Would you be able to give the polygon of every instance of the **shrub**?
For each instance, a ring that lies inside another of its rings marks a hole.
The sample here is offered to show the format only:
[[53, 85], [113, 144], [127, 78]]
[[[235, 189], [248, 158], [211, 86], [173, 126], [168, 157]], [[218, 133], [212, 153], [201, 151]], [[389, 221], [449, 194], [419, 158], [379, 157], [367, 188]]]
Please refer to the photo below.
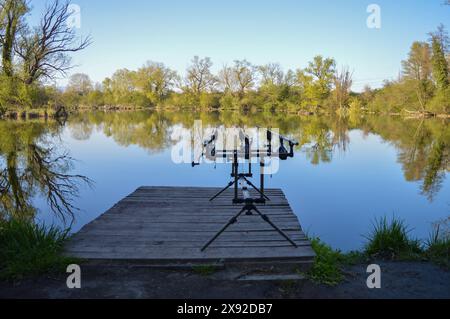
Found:
[[0, 222], [0, 278], [15, 279], [30, 275], [36, 275], [44, 273], [63, 269], [75, 260], [63, 256], [62, 253], [64, 244], [68, 237], [68, 230], [61, 230], [56, 227], [47, 227], [23, 220], [16, 220], [3, 221]]
[[312, 247], [316, 254], [315, 260], [313, 265], [311, 269], [307, 275], [313, 282], [333, 286], [337, 285], [342, 282], [344, 278], [341, 269], [344, 259], [340, 251], [334, 250], [329, 246], [324, 243], [318, 238], [312, 238], [311, 241]]
[[450, 265], [450, 233], [448, 230], [448, 223], [450, 222], [450, 218], [447, 220], [437, 224], [434, 228], [430, 234], [429, 238], [426, 243], [426, 247], [425, 256], [430, 260], [437, 264], [448, 268]]
[[409, 237], [409, 231], [403, 221], [393, 217], [390, 223], [388, 222], [386, 217], [385, 217], [375, 221], [371, 234], [367, 237], [368, 241], [365, 248], [365, 252], [367, 255], [390, 259], [414, 259], [418, 257], [422, 251], [418, 240], [411, 240]]
[[450, 87], [448, 87], [448, 88], [444, 90], [438, 91], [434, 97], [429, 103], [427, 107], [428, 110], [433, 113], [438, 114], [446, 114], [450, 113]]

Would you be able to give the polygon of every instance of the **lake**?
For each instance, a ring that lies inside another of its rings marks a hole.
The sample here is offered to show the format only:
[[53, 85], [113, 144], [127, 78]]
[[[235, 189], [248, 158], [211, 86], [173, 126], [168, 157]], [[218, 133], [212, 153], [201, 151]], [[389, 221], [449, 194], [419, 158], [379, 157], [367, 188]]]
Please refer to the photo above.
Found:
[[[399, 117], [353, 115], [346, 117], [312, 116], [260, 113], [249, 114], [227, 111], [216, 113], [132, 111], [126, 112], [87, 112], [70, 116], [66, 123], [39, 120], [23, 121], [0, 121], [0, 169], [1, 211], [13, 211], [26, 208], [32, 217], [48, 224], [67, 225], [71, 220], [63, 222], [64, 208], [57, 214], [50, 209], [48, 199], [55, 201], [53, 208], [72, 198], [71, 204], [80, 210], [75, 212], [72, 231], [77, 231], [140, 186], [206, 186], [222, 187], [229, 182], [230, 165], [205, 164], [194, 168], [187, 164], [175, 164], [172, 159], [172, 149], [176, 142], [171, 138], [176, 130], [192, 128], [196, 120], [201, 120], [204, 126], [278, 127], [280, 132], [299, 141], [295, 158], [281, 163], [279, 172], [266, 179], [267, 187], [283, 189], [306, 232], [312, 236], [318, 236], [328, 244], [345, 251], [361, 248], [375, 218], [396, 216], [402, 219], [410, 226], [412, 235], [420, 239], [426, 239], [434, 224], [450, 216], [450, 183], [447, 177], [450, 170], [450, 127], [447, 119], [403, 119]], [[74, 175], [87, 176], [92, 182], [92, 188], [81, 180], [72, 182], [69, 178], [80, 179]], [[60, 187], [60, 191], [48, 196]]]

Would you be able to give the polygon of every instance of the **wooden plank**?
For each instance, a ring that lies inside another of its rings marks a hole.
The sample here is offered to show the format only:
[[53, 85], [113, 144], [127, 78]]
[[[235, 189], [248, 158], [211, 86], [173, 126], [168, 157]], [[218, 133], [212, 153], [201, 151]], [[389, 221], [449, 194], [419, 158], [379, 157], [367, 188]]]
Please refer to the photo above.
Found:
[[[217, 233], [216, 231], [202, 232], [153, 232], [141, 231], [137, 233], [135, 231], [127, 230], [122, 230], [120, 233], [114, 230], [103, 229], [105, 230], [97, 230], [94, 232], [82, 230], [72, 238], [78, 241], [86, 239], [96, 242], [100, 238], [103, 240], [109, 237], [119, 237], [126, 241], [138, 238], [143, 240], [152, 239], [157, 241], [178, 240], [207, 240]], [[271, 231], [249, 232], [226, 232], [220, 236], [219, 240], [228, 241], [246, 241], [251, 240], [255, 241], [259, 240], [264, 241], [277, 240], [281, 236], [278, 232], [269, 230]], [[292, 239], [297, 240], [297, 239], [301, 240], [306, 239], [306, 236], [296, 231], [285, 231]]]
[[[102, 250], [107, 249], [115, 249], [119, 247], [126, 249], [148, 249], [148, 251], [154, 253], [155, 249], [178, 248], [191, 248], [200, 250], [207, 241], [180, 241], [176, 242], [166, 241], [136, 241], [130, 240], [125, 242], [121, 240], [103, 240], [101, 246], [91, 241], [82, 241], [78, 242], [72, 246], [68, 244], [67, 248], [79, 251], [97, 251], [100, 247]], [[232, 242], [216, 241], [211, 245], [211, 249], [217, 248], [236, 247], [248, 248], [251, 247], [291, 247], [291, 244], [280, 237], [278, 241], [245, 241]], [[298, 246], [308, 246], [311, 244], [306, 239], [302, 241], [295, 241]]]
[[148, 247], [130, 247], [118, 246], [114, 247], [99, 246], [88, 248], [78, 250], [74, 246], [71, 251], [75, 253], [94, 253], [105, 258], [109, 255], [112, 258], [119, 256], [124, 259], [146, 259], [151, 254], [152, 258], [158, 259], [198, 259], [209, 258], [228, 259], [251, 258], [259, 259], [274, 258], [295, 258], [310, 257], [312, 252], [308, 247], [301, 247], [297, 248], [291, 247], [277, 247], [277, 249], [269, 249], [266, 247], [259, 247], [219, 248], [213, 247], [202, 252], [197, 248], [186, 248], [172, 247], [169, 249], [165, 247], [157, 247], [149, 249]]

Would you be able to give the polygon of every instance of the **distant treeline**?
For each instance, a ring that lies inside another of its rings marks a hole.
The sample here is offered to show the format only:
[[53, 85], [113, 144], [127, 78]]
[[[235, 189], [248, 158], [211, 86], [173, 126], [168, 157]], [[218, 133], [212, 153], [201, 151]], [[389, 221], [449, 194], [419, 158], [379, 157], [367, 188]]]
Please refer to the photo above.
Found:
[[353, 74], [348, 66], [338, 67], [335, 59], [316, 56], [305, 68], [285, 71], [278, 62], [257, 66], [246, 60], [237, 60], [229, 65], [224, 65], [215, 75], [212, 70], [213, 63], [210, 58], [194, 57], [183, 76], [162, 63], [148, 62], [137, 70], [120, 69], [101, 83], [94, 84], [86, 74], [73, 74], [64, 90], [47, 84], [59, 74], [64, 74], [71, 66], [67, 53], [82, 50], [90, 44], [90, 38], [79, 41], [73, 32], [62, 23], [68, 17], [67, 7], [56, 0], [45, 15], [40, 28], [28, 28], [23, 17], [28, 10], [27, 1], [13, 0], [0, 0], [0, 47], [2, 54], [0, 81], [0, 115], [9, 111], [22, 112], [40, 108], [53, 110], [91, 108], [183, 108], [205, 110], [217, 110], [224, 109], [278, 111], [297, 113], [325, 113], [336, 112], [345, 114], [349, 112], [444, 114], [450, 113], [449, 47], [449, 37], [443, 26], [439, 26], [436, 32], [430, 33], [429, 42], [414, 42], [407, 58], [402, 63], [402, 72], [398, 80], [385, 83], [383, 88], [374, 90], [367, 86], [362, 93], [352, 92]]
[[317, 56], [303, 69], [284, 71], [280, 64], [274, 63], [258, 66], [254, 65], [246, 60], [236, 60], [232, 65], [225, 65], [214, 75], [212, 69], [213, 64], [210, 58], [193, 57], [184, 77], [161, 63], [149, 62], [137, 70], [120, 69], [100, 84], [94, 85], [86, 74], [76, 74], [72, 76], [66, 89], [59, 97], [62, 104], [74, 108], [82, 106], [87, 107], [179, 107], [206, 109], [262, 109], [268, 111], [283, 111], [307, 113], [334, 112], [349, 112], [396, 113], [403, 112], [441, 114], [450, 114], [449, 38], [442, 24], [436, 32], [430, 33], [429, 42], [414, 42], [407, 57], [402, 63], [402, 73], [396, 81], [386, 81], [383, 88], [374, 90], [367, 86], [362, 93], [352, 92], [352, 72], [349, 67], [338, 68], [335, 59]]

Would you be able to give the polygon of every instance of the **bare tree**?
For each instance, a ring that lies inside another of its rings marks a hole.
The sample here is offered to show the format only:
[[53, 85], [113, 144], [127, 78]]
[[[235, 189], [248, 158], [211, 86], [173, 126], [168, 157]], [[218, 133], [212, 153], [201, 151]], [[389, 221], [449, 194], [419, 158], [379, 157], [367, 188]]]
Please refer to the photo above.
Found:
[[262, 78], [261, 81], [261, 85], [274, 85], [278, 86], [283, 84], [284, 78], [284, 73], [280, 64], [276, 63], [269, 63], [258, 68]]
[[187, 76], [185, 82], [187, 89], [196, 95], [212, 90], [214, 86], [217, 82], [217, 80], [211, 72], [211, 68], [213, 64], [210, 58], [208, 57], [201, 59], [197, 56], [195, 56], [192, 61], [192, 65], [188, 68], [187, 72]]
[[441, 23], [437, 28], [437, 30], [429, 33], [429, 42], [431, 43], [433, 42], [433, 38], [436, 38], [441, 46], [445, 54], [448, 54], [450, 51], [450, 38], [448, 32], [445, 27], [445, 25]]
[[334, 92], [335, 101], [338, 107], [341, 108], [345, 106], [348, 100], [350, 92], [353, 82], [352, 78], [353, 74], [350, 72], [348, 67], [343, 67], [341, 71], [336, 73], [334, 80], [335, 91]]
[[86, 48], [90, 45], [92, 40], [90, 36], [84, 37], [78, 37], [74, 29], [69, 26], [68, 21], [71, 16], [70, 7], [70, 2], [61, 3], [60, 0], [54, 0], [52, 4], [48, 5], [42, 18], [39, 26], [33, 33], [28, 30], [21, 33], [20, 39], [15, 47], [16, 53], [21, 60], [23, 68], [23, 81], [27, 84], [31, 84], [42, 79], [52, 80], [58, 75], [65, 75], [68, 70], [72, 68], [71, 62], [70, 53], [77, 52]]
[[251, 63], [246, 60], [241, 60], [243, 61], [235, 60], [233, 69], [238, 88], [238, 92], [239, 98], [243, 98], [244, 94], [250, 90], [255, 84], [256, 76], [255, 67]]
[[69, 82], [66, 89], [68, 91], [74, 92], [80, 95], [86, 95], [91, 91], [93, 90], [93, 85], [91, 80], [88, 75], [81, 73], [75, 73], [77, 74], [73, 74], [69, 79]]
[[233, 68], [230, 67], [226, 65], [219, 71], [218, 80], [220, 87], [220, 89], [225, 93], [234, 93], [236, 90], [236, 82], [234, 76]]
[[285, 85], [290, 88], [294, 86], [295, 86], [296, 82], [296, 75], [294, 71], [292, 70], [288, 70], [285, 75], [283, 80], [284, 84]]

